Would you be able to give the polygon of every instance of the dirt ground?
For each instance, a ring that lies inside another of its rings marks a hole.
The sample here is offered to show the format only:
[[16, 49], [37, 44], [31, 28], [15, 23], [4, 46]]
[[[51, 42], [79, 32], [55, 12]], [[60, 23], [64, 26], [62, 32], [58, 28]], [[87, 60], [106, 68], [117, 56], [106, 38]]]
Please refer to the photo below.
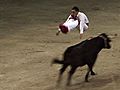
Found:
[[[0, 3], [0, 90], [120, 90], [120, 24], [120, 0], [63, 0], [1, 0]], [[72, 79], [72, 84], [68, 87], [65, 86], [66, 82], [67, 74], [69, 70], [69, 67], [65, 73], [64, 73], [62, 82], [59, 87], [56, 87], [56, 83], [58, 76], [58, 71], [61, 66], [59, 65], [54, 65], [51, 67], [50, 65], [53, 58], [62, 58], [62, 55], [66, 48], [79, 42], [86, 39], [91, 36], [96, 36], [102, 32], [106, 33], [112, 37], [112, 44], [111, 42], [112, 48], [109, 50], [105, 49], [100, 52], [96, 63], [94, 69], [96, 71], [97, 75], [93, 77], [90, 77], [90, 83], [84, 83], [84, 78], [87, 68], [86, 66], [82, 67], [83, 68], [78, 68]], [[80, 10], [85, 12], [89, 18], [90, 22], [90, 27], [88, 31], [84, 35], [83, 39], [79, 40], [79, 33], [77, 30], [69, 33], [67, 35], [61, 34], [58, 36], [55, 35], [59, 23], [63, 22], [69, 14], [69, 11], [73, 5], [77, 5], [80, 9]]]

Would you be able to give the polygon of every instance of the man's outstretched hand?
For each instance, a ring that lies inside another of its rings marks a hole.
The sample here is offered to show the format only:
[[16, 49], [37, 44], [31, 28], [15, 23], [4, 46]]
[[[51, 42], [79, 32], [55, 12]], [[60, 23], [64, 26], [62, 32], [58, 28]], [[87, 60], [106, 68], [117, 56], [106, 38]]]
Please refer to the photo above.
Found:
[[82, 39], [83, 34], [80, 34], [80, 39]]

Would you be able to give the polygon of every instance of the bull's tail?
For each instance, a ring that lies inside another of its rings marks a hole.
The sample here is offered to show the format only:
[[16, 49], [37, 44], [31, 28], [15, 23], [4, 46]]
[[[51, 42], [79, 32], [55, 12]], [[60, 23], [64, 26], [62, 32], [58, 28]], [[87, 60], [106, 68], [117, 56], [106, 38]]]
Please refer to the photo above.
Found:
[[63, 60], [55, 59], [54, 59], [51, 64], [64, 64], [64, 61]]

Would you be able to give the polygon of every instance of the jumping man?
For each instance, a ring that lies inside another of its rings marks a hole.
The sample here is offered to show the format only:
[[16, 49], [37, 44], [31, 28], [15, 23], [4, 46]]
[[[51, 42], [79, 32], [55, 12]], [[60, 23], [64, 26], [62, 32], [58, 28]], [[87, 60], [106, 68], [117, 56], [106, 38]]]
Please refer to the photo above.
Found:
[[75, 6], [75, 7], [72, 8], [71, 13], [68, 18], [64, 23], [59, 25], [59, 28], [57, 33], [55, 34], [58, 35], [59, 35], [60, 32], [64, 33], [65, 34], [66, 34], [72, 30], [73, 30], [78, 27], [78, 28], [80, 32], [80, 40], [82, 38], [83, 32], [87, 30], [89, 25], [89, 21], [87, 17], [84, 13], [79, 11], [79, 8]]

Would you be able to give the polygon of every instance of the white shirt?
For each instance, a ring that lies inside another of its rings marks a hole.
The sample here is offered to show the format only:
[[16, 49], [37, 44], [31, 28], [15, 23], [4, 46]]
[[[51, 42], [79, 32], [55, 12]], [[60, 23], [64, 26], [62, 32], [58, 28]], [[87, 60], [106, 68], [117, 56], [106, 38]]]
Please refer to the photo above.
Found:
[[80, 32], [80, 34], [83, 34], [84, 30], [89, 27], [85, 24], [88, 23], [89, 23], [89, 21], [87, 17], [84, 13], [80, 12], [79, 12], [77, 16], [79, 18], [80, 22], [79, 26]]
[[78, 12], [77, 17], [79, 18], [80, 22], [89, 23], [89, 21], [87, 17], [84, 13], [80, 12]]

